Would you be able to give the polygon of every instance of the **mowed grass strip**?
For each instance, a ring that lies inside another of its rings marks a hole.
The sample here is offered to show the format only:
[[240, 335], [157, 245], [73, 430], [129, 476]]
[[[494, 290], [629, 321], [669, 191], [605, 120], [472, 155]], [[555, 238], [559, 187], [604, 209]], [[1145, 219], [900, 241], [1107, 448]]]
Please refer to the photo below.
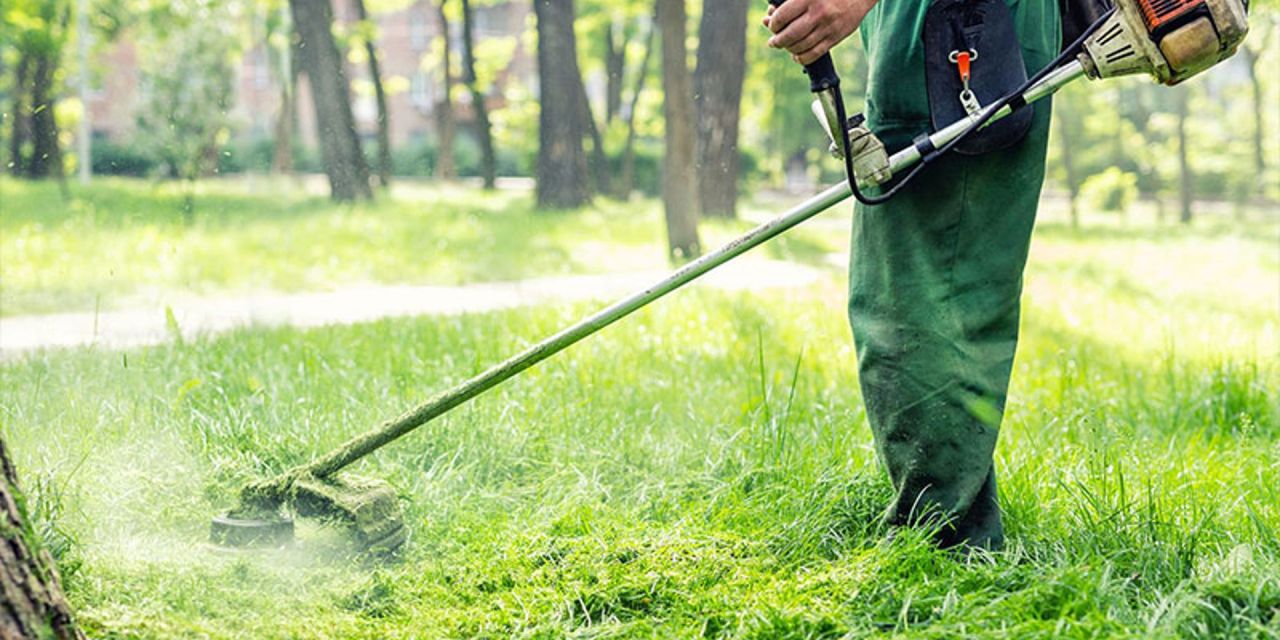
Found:
[[1037, 235], [1015, 381], [997, 458], [1011, 547], [996, 558], [957, 559], [910, 533], [887, 541], [878, 516], [889, 493], [861, 411], [840, 277], [801, 290], [735, 294], [688, 290], [651, 307], [358, 464], [353, 472], [389, 479], [401, 493], [413, 536], [402, 557], [388, 563], [353, 557], [341, 535], [308, 524], [288, 553], [230, 553], [203, 545], [210, 515], [229, 506], [239, 484], [297, 464], [579, 317], [590, 305], [518, 310], [486, 315], [387, 321], [342, 328], [252, 330], [123, 353], [84, 350], [42, 353], [0, 366], [0, 419], [32, 495], [41, 529], [60, 559], [71, 598], [91, 634], [104, 637], [709, 637], [722, 638], [951, 637], [1280, 637], [1280, 374], [1273, 284], [1280, 275], [1269, 230], [1253, 240], [1236, 234], [1080, 232], [1049, 226]]

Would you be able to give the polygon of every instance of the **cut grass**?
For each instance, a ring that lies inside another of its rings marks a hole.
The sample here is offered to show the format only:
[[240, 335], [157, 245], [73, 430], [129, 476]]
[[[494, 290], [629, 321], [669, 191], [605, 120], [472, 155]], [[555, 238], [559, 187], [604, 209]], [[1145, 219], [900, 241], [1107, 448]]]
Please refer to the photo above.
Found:
[[737, 295], [684, 291], [561, 355], [358, 464], [357, 472], [389, 479], [402, 494], [413, 536], [401, 559], [387, 563], [352, 557], [335, 533], [307, 526], [291, 552], [226, 553], [203, 545], [210, 515], [229, 505], [239, 484], [301, 462], [591, 310], [588, 304], [472, 316], [385, 321], [341, 328], [253, 330], [123, 353], [82, 350], [42, 353], [0, 366], [0, 423], [42, 513], [59, 516], [55, 536], [70, 598], [95, 637], [730, 637], [753, 638], [918, 637], [1280, 637], [1280, 375], [1274, 226], [1255, 237], [1178, 233], [1098, 235], [1049, 226], [1038, 233], [1015, 381], [997, 456], [1011, 549], [991, 559], [957, 559], [910, 533], [886, 542], [878, 516], [889, 495], [860, 406], [839, 276], [801, 290]]

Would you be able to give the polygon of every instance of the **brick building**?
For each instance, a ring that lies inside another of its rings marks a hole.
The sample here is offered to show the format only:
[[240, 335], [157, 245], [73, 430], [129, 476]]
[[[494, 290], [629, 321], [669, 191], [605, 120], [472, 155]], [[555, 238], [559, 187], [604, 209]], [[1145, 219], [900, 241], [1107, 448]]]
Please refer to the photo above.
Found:
[[[380, 69], [387, 94], [392, 146], [399, 146], [435, 135], [435, 108], [442, 95], [443, 77], [439, 58], [442, 27], [435, 1], [417, 0], [401, 10], [373, 15], [377, 28]], [[103, 73], [90, 95], [89, 105], [94, 135], [121, 141], [135, 128], [141, 85], [137, 46], [125, 37], [109, 46], [98, 61]], [[281, 105], [280, 75], [265, 45], [260, 44], [242, 53], [237, 71], [232, 117], [236, 138], [253, 140], [271, 137]], [[526, 2], [499, 2], [488, 6], [474, 7], [478, 49], [490, 40], [502, 39], [511, 51], [496, 79], [497, 90], [488, 98], [492, 110], [502, 107], [502, 88], [513, 82], [536, 88], [536, 55], [524, 34], [531, 30], [531, 8]], [[367, 140], [375, 139], [377, 111], [366, 62], [352, 63], [348, 55], [347, 71], [352, 90], [352, 105], [358, 129]], [[455, 116], [462, 125], [470, 120], [470, 94], [458, 83], [462, 57], [461, 21], [452, 19], [448, 35], [455, 73], [453, 93]], [[297, 98], [298, 131], [303, 145], [315, 145], [314, 114], [304, 75], [300, 80]], [[333, 0], [338, 28], [356, 23], [354, 6], [349, 0]]]

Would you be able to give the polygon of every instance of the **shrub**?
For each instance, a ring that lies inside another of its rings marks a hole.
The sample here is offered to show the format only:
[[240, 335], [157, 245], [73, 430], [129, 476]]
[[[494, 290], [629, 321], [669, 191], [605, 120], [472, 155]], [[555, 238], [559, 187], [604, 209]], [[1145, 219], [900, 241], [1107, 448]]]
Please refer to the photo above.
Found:
[[1093, 209], [1101, 211], [1118, 212], [1126, 211], [1138, 196], [1137, 175], [1115, 167], [1109, 167], [1103, 171], [1087, 178], [1082, 185], [1081, 192], [1085, 202]]
[[118, 143], [105, 139], [95, 139], [91, 149], [91, 166], [94, 174], [103, 175], [119, 175], [139, 177], [150, 175], [154, 170], [158, 162], [156, 158], [136, 145]]

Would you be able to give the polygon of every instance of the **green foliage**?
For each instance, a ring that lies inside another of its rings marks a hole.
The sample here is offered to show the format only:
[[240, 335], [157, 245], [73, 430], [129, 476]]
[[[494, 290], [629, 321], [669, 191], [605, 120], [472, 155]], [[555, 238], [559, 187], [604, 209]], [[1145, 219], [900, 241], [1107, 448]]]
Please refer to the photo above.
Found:
[[190, 181], [215, 170], [220, 147], [230, 135], [228, 113], [233, 95], [234, 72], [231, 63], [232, 41], [217, 24], [223, 17], [209, 5], [198, 9], [201, 17], [186, 27], [177, 29], [150, 44], [153, 53], [143, 71], [144, 100], [138, 111], [138, 129], [143, 147], [159, 160], [168, 176]]
[[1116, 167], [1109, 167], [1104, 170], [1087, 178], [1081, 188], [1083, 198], [1092, 208], [1102, 211], [1119, 213], [1128, 211], [1138, 195], [1137, 178], [1134, 174], [1122, 170]]

